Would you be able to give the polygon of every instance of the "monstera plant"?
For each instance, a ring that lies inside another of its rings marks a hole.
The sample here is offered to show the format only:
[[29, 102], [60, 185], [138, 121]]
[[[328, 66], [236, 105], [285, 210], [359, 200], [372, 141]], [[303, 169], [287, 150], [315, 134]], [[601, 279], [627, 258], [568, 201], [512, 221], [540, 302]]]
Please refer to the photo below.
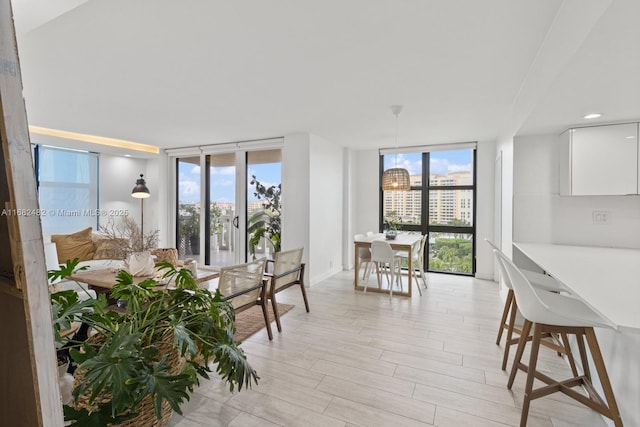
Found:
[[[110, 297], [126, 302], [125, 308], [109, 309], [104, 294], [96, 299], [81, 300], [73, 296], [73, 291], [65, 291], [51, 295], [56, 337], [60, 339], [59, 331], [68, 328], [72, 320], [88, 325], [91, 332], [87, 340], [70, 340], [66, 344], [73, 359], [77, 364], [72, 403], [64, 407], [66, 420], [78, 425], [105, 426], [126, 421], [130, 425], [146, 425], [135, 420], [144, 411], [153, 411], [157, 420], [164, 416], [167, 408], [181, 414], [180, 406], [189, 399], [190, 394], [199, 383], [199, 378], [209, 378], [211, 361], [219, 377], [227, 382], [231, 391], [248, 387], [258, 380], [256, 372], [248, 362], [243, 351], [233, 339], [235, 330], [233, 309], [230, 303], [222, 301], [221, 295], [197, 287], [190, 271], [186, 269], [177, 270], [168, 262], [157, 266], [163, 274], [158, 280], [150, 279], [135, 284], [132, 276], [125, 271], [120, 271]], [[78, 262], [74, 260], [49, 273], [50, 278], [67, 278], [73, 274]]]

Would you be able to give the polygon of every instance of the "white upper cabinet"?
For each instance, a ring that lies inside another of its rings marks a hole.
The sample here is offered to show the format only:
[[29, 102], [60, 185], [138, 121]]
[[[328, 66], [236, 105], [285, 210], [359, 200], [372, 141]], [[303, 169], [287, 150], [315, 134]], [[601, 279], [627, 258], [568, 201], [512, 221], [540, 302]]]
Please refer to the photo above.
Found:
[[569, 129], [561, 135], [560, 160], [560, 195], [621, 195], [638, 194], [639, 183], [638, 172], [639, 157], [638, 140], [638, 123], [630, 123]]

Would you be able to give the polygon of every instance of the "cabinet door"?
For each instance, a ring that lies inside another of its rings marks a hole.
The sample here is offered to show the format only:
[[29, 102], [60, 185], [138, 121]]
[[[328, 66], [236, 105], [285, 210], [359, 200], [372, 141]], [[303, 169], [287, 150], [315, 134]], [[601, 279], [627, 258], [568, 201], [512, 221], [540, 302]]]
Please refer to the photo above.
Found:
[[638, 127], [637, 123], [628, 124], [611, 125], [571, 129], [571, 195], [625, 195], [638, 193], [638, 148], [637, 139]]

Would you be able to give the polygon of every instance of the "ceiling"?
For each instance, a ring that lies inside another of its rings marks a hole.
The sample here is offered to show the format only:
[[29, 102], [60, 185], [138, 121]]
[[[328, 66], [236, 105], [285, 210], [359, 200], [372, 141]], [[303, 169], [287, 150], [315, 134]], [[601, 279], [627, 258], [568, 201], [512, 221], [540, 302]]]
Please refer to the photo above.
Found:
[[567, 127], [586, 123], [582, 116], [593, 111], [604, 113], [600, 123], [640, 119], [640, 23], [640, 2], [633, 0], [537, 0], [348, 0], [238, 0], [13, 0], [27, 111], [30, 125], [123, 139], [168, 148], [274, 137], [305, 131], [345, 147], [364, 149], [394, 146], [395, 123], [389, 105], [404, 105], [398, 124], [398, 146], [471, 141], [490, 141], [519, 134], [558, 133]]

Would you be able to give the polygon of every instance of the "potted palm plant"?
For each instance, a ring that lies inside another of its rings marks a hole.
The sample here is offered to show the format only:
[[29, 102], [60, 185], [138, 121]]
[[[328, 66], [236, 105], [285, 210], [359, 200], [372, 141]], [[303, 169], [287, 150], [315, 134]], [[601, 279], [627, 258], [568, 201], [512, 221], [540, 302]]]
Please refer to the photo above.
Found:
[[[65, 405], [65, 420], [81, 425], [161, 426], [169, 420], [172, 411], [182, 414], [180, 407], [199, 383], [199, 378], [209, 378], [211, 361], [215, 365], [216, 373], [227, 382], [231, 391], [250, 386], [259, 379], [239, 345], [232, 337], [235, 331], [233, 306], [223, 301], [219, 292], [212, 294], [207, 290], [198, 288], [190, 271], [186, 269], [178, 270], [169, 263], [162, 263], [157, 266], [163, 273], [159, 280], [151, 279], [135, 284], [131, 275], [125, 271], [119, 272], [111, 297], [128, 302], [123, 309], [109, 310], [104, 294], [96, 299], [80, 300], [69, 294], [52, 294], [55, 336], [60, 338], [59, 330], [68, 327], [71, 319], [87, 324], [94, 333], [85, 341], [68, 341], [69, 353], [77, 365], [71, 405]], [[77, 264], [75, 259], [48, 274], [52, 278], [72, 276]], [[171, 282], [171, 287], [159, 285]]]

